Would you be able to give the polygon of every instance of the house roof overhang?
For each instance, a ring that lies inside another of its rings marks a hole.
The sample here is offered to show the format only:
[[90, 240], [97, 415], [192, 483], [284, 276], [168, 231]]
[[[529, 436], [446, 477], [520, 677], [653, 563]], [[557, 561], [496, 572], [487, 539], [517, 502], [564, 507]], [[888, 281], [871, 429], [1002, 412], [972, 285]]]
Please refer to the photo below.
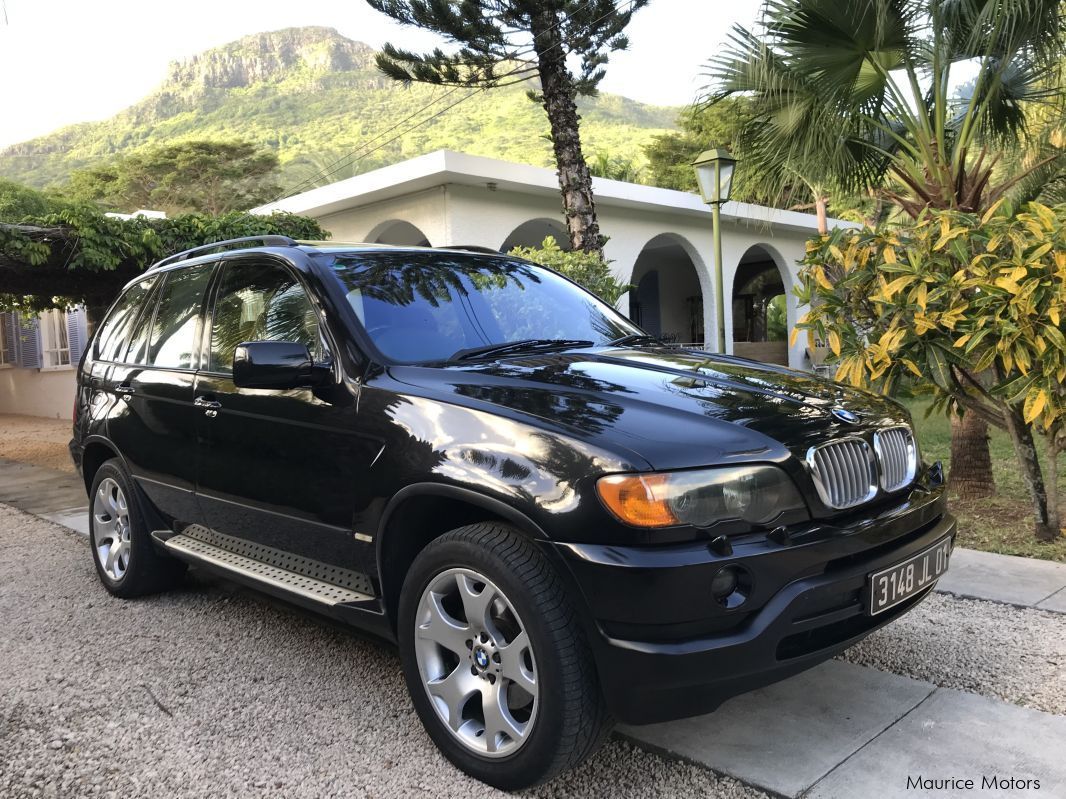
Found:
[[[449, 184], [485, 187], [493, 184], [497, 191], [556, 197], [559, 191], [556, 173], [549, 169], [446, 150], [440, 150], [304, 192], [253, 209], [251, 213], [264, 214], [281, 211], [317, 218]], [[592, 178], [596, 203], [602, 207], [632, 208], [648, 212], [710, 219], [711, 211], [697, 194], [601, 178]], [[723, 220], [745, 225], [768, 226], [808, 233], [817, 232], [817, 221], [815, 215], [745, 203], [729, 202], [722, 206]], [[830, 227], [850, 227], [854, 224], [831, 218]]]

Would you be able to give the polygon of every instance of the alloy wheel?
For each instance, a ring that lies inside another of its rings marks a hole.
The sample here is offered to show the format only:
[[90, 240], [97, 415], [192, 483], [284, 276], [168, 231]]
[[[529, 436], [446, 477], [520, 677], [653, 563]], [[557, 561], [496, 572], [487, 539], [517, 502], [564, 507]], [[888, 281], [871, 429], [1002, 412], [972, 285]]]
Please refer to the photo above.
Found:
[[131, 546], [129, 510], [127, 500], [122, 489], [113, 478], [105, 478], [100, 484], [94, 497], [92, 510], [94, 541], [98, 560], [105, 573], [111, 580], [120, 581], [128, 569]]
[[538, 672], [530, 640], [522, 620], [505, 594], [485, 576], [466, 568], [451, 568], [433, 578], [421, 596], [415, 620], [415, 654], [423, 685], [441, 721], [462, 744], [484, 757], [502, 757], [513, 753], [528, 739], [535, 723], [539, 700]]

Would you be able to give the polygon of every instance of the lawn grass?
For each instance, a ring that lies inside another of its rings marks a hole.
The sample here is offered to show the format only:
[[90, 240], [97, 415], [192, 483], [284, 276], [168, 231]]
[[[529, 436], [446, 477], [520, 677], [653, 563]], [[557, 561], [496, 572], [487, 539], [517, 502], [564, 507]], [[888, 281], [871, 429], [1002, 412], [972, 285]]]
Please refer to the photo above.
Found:
[[[1028, 495], [1007, 434], [997, 429], [990, 429], [990, 449], [997, 494], [987, 499], [962, 501], [949, 495], [950, 508], [959, 520], [959, 545], [992, 552], [1066, 562], [1066, 537], [1060, 536], [1055, 542], [1038, 542], [1033, 535], [1033, 522]], [[950, 421], [940, 413], [925, 417], [928, 400], [915, 399], [903, 401], [913, 415], [922, 455], [928, 461], [941, 460], [950, 474]], [[1060, 464], [1060, 496], [1066, 496], [1066, 461]]]

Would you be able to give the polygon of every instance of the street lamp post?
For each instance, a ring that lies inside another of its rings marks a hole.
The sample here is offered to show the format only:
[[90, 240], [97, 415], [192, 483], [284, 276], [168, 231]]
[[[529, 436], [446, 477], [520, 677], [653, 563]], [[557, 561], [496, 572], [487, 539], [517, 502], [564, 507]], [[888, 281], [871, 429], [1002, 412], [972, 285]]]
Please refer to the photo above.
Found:
[[735, 167], [737, 162], [726, 149], [717, 148], [704, 151], [693, 162], [700, 191], [703, 201], [712, 207], [712, 218], [714, 250], [717, 339], [716, 348], [718, 353], [726, 353], [723, 274], [720, 213], [721, 205], [729, 200]]

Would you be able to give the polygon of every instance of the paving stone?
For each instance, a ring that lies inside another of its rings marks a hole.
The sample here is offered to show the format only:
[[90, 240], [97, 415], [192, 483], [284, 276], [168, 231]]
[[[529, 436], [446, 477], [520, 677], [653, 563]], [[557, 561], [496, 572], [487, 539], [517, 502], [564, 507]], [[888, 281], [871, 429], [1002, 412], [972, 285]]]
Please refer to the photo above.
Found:
[[957, 547], [953, 554], [949, 570], [938, 582], [937, 590], [962, 596], [1032, 607], [1066, 587], [1066, 564], [1036, 559], [1002, 555]]
[[[814, 786], [806, 796], [812, 799], [852, 799], [859, 796], [886, 799], [934, 796], [940, 799], [987, 797], [1066, 797], [1066, 718], [955, 690], [939, 689], [928, 699]], [[972, 788], [962, 784], [929, 790], [908, 785], [908, 779], [973, 780]], [[1001, 782], [994, 786], [982, 781], [991, 779], [1038, 780], [1040, 786], [1017, 789], [1017, 782], [1005, 788]]]
[[75, 508], [60, 512], [40, 514], [42, 518], [76, 531], [84, 535], [88, 536], [89, 532], [88, 506], [79, 508]]
[[1062, 613], [1066, 613], [1066, 587], [1036, 605], [1040, 609]]
[[622, 734], [654, 749], [691, 760], [755, 786], [786, 796], [797, 796], [933, 693], [932, 684], [838, 661], [831, 661], [784, 681], [730, 700], [712, 714], [662, 724], [622, 727]]

